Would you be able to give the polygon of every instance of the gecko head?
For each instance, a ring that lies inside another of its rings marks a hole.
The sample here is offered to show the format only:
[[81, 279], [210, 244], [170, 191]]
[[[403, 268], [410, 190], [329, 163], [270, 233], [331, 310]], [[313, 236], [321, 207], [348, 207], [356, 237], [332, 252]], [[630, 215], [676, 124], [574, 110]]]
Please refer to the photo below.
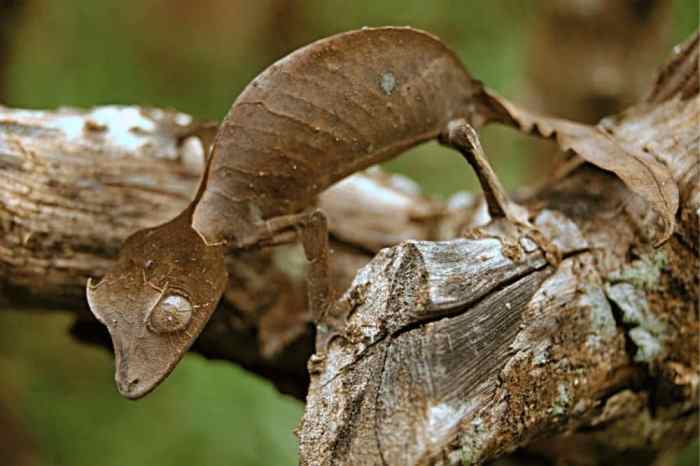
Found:
[[115, 266], [98, 282], [88, 279], [87, 296], [89, 305], [96, 318], [108, 328], [114, 346], [116, 370], [115, 379], [119, 392], [127, 398], [136, 399], [148, 394], [171, 372], [199, 334], [215, 309], [227, 283], [227, 277], [222, 246], [209, 246], [190, 225], [190, 216], [184, 213], [175, 220], [154, 228], [138, 231], [125, 241]]

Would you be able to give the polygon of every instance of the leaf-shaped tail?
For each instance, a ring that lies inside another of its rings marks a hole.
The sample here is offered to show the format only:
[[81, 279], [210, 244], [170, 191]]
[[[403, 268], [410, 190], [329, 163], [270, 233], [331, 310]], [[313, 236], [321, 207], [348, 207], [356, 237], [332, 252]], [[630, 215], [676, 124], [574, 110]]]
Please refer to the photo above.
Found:
[[571, 151], [586, 161], [600, 168], [614, 173], [634, 192], [646, 200], [663, 219], [664, 229], [656, 243], [657, 246], [667, 241], [674, 232], [675, 224], [675, 217], [679, 204], [679, 196], [678, 187], [668, 167], [654, 158], [651, 154], [640, 148], [625, 145], [614, 137], [614, 126], [604, 124], [605, 120], [595, 126], [577, 123], [564, 119], [543, 116], [519, 107], [490, 90], [485, 90], [485, 106], [490, 109], [490, 119], [513, 126], [520, 131], [542, 137], [555, 140], [563, 151]]

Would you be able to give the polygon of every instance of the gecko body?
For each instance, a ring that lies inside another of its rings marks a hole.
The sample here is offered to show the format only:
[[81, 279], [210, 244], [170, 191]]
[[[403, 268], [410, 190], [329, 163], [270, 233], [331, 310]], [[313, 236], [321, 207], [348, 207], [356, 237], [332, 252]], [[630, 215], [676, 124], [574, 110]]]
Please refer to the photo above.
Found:
[[198, 191], [192, 203], [175, 219], [157, 227], [139, 231], [126, 240], [114, 268], [99, 281], [88, 282], [87, 299], [95, 316], [108, 327], [115, 348], [117, 386], [121, 394], [134, 400], [150, 392], [172, 371], [212, 315], [228, 282], [224, 259], [228, 250], [288, 243], [299, 231], [310, 266], [309, 283], [309, 305], [315, 317], [320, 318], [328, 304], [326, 219], [321, 212], [312, 209], [318, 194], [337, 181], [360, 170], [389, 159], [411, 147], [445, 134], [450, 123], [475, 115], [484, 88], [468, 74], [457, 55], [434, 36], [413, 28], [365, 28], [326, 38], [300, 49], [267, 68], [242, 91], [218, 129]]

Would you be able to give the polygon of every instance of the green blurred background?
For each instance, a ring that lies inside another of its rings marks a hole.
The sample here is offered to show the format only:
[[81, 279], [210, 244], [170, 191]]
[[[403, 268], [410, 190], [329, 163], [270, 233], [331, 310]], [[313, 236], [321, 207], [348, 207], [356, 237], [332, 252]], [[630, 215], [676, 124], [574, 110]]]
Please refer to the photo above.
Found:
[[[436, 33], [459, 53], [471, 72], [490, 87], [515, 100], [546, 108], [546, 94], [534, 84], [532, 65], [542, 40], [553, 2], [495, 1], [490, 2], [394, 0], [331, 1], [237, 0], [107, 0], [0, 0], [0, 104], [17, 107], [44, 108], [121, 103], [175, 108], [205, 119], [220, 119], [246, 83], [275, 59], [317, 38], [346, 30], [375, 25], [410, 25]], [[302, 413], [302, 404], [277, 394], [270, 384], [227, 363], [207, 361], [191, 354], [155, 393], [136, 403], [121, 398], [113, 387], [113, 361], [108, 351], [74, 342], [67, 333], [72, 317], [61, 313], [21, 313], [0, 311], [0, 434], [5, 440], [0, 443], [0, 465], [283, 465], [296, 463], [296, 444], [292, 432]], [[459, 158], [430, 143], [387, 165], [417, 179], [432, 195], [445, 196], [459, 189], [473, 189], [476, 183]], [[485, 147], [505, 184], [512, 189], [537, 179], [548, 159], [521, 156], [534, 151], [527, 139], [503, 129], [487, 129], [483, 135]], [[660, 52], [651, 63], [659, 63], [664, 53], [698, 26], [698, 0], [685, 0], [670, 4], [661, 25], [648, 24]], [[682, 464], [697, 464], [696, 455], [685, 456]], [[557, 57], [550, 55], [552, 72], [556, 74]], [[642, 72], [650, 77], [654, 68]]]

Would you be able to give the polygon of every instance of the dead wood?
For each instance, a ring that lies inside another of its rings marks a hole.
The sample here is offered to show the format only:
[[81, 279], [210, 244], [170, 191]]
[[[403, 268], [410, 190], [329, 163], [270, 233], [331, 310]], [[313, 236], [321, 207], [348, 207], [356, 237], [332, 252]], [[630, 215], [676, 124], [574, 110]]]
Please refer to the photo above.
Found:
[[[698, 137], [697, 36], [662, 71], [648, 101], [599, 126], [618, 147], [667, 168], [679, 194], [673, 234], [659, 249], [654, 247], [667, 218], [611, 173], [585, 163], [520, 201], [528, 227], [514, 231], [484, 225], [487, 216], [476, 197], [456, 197], [448, 206], [423, 198], [407, 180], [375, 172], [350, 177], [322, 195], [318, 203], [329, 214], [334, 250], [331, 265], [339, 299], [327, 329], [340, 334], [312, 358], [310, 388], [300, 434], [302, 463], [311, 464], [476, 464], [546, 437], [572, 433], [616, 452], [634, 449], [652, 452], [679, 446], [697, 433], [699, 319], [697, 314], [700, 195]], [[91, 110], [28, 111], [0, 108], [0, 295], [5, 309], [62, 309], [77, 313], [75, 332], [80, 338], [108, 344], [108, 335], [89, 313], [83, 296], [86, 278], [102, 275], [109, 267], [122, 241], [132, 232], [171, 218], [187, 204], [203, 166], [202, 127], [180, 113], [134, 107], [102, 107]], [[313, 330], [305, 304], [303, 252], [297, 247], [247, 251], [226, 259], [232, 286], [193, 349], [208, 356], [228, 359], [272, 380], [283, 390], [303, 398], [309, 382], [305, 364], [313, 350]], [[561, 457], [554, 449], [539, 445], [542, 456]]]

